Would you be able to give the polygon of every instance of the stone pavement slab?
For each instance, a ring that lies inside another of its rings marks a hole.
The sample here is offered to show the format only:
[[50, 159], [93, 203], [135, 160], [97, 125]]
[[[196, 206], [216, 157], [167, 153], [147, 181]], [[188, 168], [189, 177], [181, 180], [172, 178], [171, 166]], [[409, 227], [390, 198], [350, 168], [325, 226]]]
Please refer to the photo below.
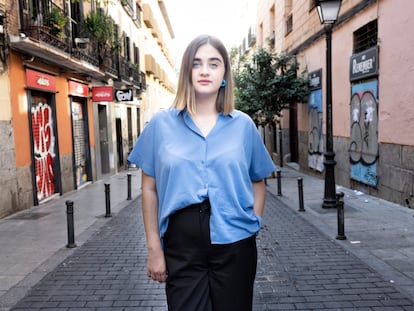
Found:
[[[273, 193], [268, 192], [262, 232], [258, 235], [258, 268], [255, 286], [254, 311], [269, 310], [382, 310], [414, 310], [414, 303], [392, 283], [386, 280], [376, 271], [324, 233]], [[140, 200], [136, 199], [100, 228], [84, 243], [32, 288], [30, 292], [11, 309], [15, 311], [30, 310], [146, 310], [156, 311], [167, 310], [163, 285], [149, 280], [146, 275], [146, 250], [144, 232], [140, 208]]]

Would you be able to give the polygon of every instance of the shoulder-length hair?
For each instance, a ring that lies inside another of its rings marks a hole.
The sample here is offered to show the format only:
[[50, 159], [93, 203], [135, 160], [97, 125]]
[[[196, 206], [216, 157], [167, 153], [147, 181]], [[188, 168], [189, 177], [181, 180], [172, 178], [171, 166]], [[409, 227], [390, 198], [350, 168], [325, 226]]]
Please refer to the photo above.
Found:
[[225, 69], [224, 79], [226, 80], [226, 86], [219, 89], [218, 95], [216, 101], [216, 108], [218, 112], [222, 112], [226, 115], [233, 111], [234, 107], [233, 82], [230, 61], [226, 48], [220, 40], [214, 36], [204, 35], [200, 35], [191, 41], [183, 54], [179, 77], [178, 84], [177, 93], [172, 106], [180, 110], [186, 109], [190, 114], [194, 114], [196, 109], [195, 104], [195, 92], [192, 81], [192, 74], [193, 62], [198, 49], [205, 44], [209, 44], [218, 50], [224, 61]]

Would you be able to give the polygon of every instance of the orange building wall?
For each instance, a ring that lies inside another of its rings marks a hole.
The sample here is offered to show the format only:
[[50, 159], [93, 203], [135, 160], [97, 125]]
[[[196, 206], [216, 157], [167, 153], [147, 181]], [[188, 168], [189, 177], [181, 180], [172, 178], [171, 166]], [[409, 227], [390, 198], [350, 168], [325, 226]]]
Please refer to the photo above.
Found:
[[60, 156], [64, 156], [68, 154], [72, 153], [72, 138], [71, 115], [70, 106], [68, 94], [68, 81], [65, 79], [57, 77], [56, 86], [59, 91], [56, 95], [56, 111], [57, 125], [59, 148], [59, 152]]
[[[28, 166], [31, 162], [29, 119], [28, 100], [26, 86], [26, 79], [25, 68], [22, 66], [20, 57], [11, 53], [10, 58], [11, 63], [10, 70], [10, 88], [12, 112], [12, 120], [14, 131], [14, 137], [16, 153], [16, 167]], [[72, 153], [72, 135], [71, 114], [68, 90], [68, 78], [64, 76], [56, 76], [56, 85], [57, 91], [55, 95], [56, 109], [57, 136], [60, 156], [64, 156]], [[88, 99], [87, 104], [90, 146], [93, 148], [95, 144], [94, 137], [93, 114], [93, 103]], [[51, 71], [53, 68], [46, 68]]]
[[10, 90], [12, 113], [12, 121], [14, 132], [14, 137], [16, 156], [16, 168], [29, 165], [31, 161], [29, 128], [28, 117], [28, 108], [26, 92], [25, 88], [26, 84], [25, 72], [23, 68], [20, 64], [21, 60], [18, 56], [11, 54], [10, 57], [10, 63], [11, 63], [9, 71], [10, 75]]
[[89, 135], [89, 139], [91, 151], [95, 146], [95, 138], [94, 129], [93, 110], [93, 103], [91, 99], [88, 99], [88, 104], [87, 102], [88, 108], [88, 117]]

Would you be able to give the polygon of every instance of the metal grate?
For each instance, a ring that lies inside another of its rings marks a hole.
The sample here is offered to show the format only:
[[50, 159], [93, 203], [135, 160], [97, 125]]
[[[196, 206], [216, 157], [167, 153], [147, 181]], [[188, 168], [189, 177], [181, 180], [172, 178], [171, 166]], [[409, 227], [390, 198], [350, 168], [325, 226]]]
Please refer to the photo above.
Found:
[[358, 53], [364, 51], [369, 48], [377, 45], [378, 39], [378, 35], [377, 20], [374, 20], [354, 32], [354, 53]]

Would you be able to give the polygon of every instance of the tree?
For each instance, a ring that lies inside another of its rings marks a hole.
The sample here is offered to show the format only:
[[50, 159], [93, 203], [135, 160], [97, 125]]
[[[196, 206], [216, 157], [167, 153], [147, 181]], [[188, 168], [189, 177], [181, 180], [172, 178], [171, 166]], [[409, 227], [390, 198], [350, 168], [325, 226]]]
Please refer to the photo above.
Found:
[[302, 75], [298, 76], [297, 72], [299, 65], [295, 56], [287, 55], [277, 55], [261, 48], [248, 59], [246, 60], [235, 61], [235, 55], [232, 55], [233, 67], [235, 82], [235, 100], [236, 108], [245, 112], [251, 116], [257, 125], [263, 125], [275, 122], [275, 116], [280, 117], [283, 110], [291, 107], [296, 103], [305, 101], [309, 92], [308, 87], [308, 80]]

